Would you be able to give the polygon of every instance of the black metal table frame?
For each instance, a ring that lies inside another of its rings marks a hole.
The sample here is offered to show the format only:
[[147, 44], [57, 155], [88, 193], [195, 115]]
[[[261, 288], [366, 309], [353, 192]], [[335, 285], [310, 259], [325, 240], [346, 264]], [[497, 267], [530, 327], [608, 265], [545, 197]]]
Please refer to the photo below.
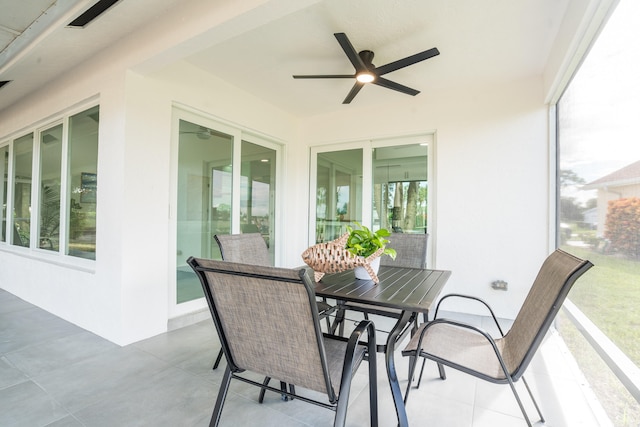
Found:
[[394, 353], [397, 343], [408, 333], [410, 324], [419, 313], [427, 313], [444, 286], [450, 275], [449, 271], [382, 266], [379, 273], [380, 283], [375, 285], [372, 281], [356, 280], [352, 271], [325, 275], [321, 281], [316, 284], [316, 295], [341, 301], [362, 303], [401, 310], [399, 317], [387, 338], [386, 345], [378, 347], [378, 351], [385, 353], [385, 363], [389, 382], [400, 427], [408, 427], [408, 421], [395, 364]]

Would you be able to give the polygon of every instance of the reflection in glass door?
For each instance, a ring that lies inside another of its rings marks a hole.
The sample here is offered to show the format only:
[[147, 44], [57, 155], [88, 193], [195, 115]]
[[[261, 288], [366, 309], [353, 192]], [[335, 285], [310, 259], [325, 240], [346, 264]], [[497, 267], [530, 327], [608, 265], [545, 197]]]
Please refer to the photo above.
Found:
[[179, 124], [177, 215], [177, 304], [203, 297], [202, 288], [196, 276], [186, 263], [186, 259], [190, 256], [217, 259], [221, 258], [213, 237], [217, 233], [226, 234], [231, 232], [232, 182], [232, 164], [233, 136], [185, 121], [180, 119]]
[[316, 191], [316, 228], [315, 239], [316, 243], [334, 240], [346, 231], [346, 227], [355, 221], [362, 222], [362, 203], [363, 149], [358, 149], [340, 151], [322, 152], [317, 154]]
[[427, 233], [427, 201], [428, 197], [427, 174], [427, 154], [428, 148], [426, 144], [412, 144], [400, 146], [374, 148], [373, 156], [373, 229], [386, 228], [394, 232], [415, 233]]
[[271, 257], [272, 265], [274, 262], [274, 242], [273, 235], [275, 216], [275, 183], [276, 151], [272, 149], [242, 140], [241, 149], [241, 172], [240, 227], [242, 233], [260, 233], [266, 241]]

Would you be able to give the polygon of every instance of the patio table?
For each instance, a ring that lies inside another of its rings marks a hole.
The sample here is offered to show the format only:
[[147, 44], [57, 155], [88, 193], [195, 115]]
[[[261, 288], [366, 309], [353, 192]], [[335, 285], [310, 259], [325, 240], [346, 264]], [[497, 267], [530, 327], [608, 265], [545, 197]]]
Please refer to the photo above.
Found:
[[[361, 303], [395, 309], [399, 310], [398, 319], [388, 336], [385, 345], [377, 347], [379, 352], [384, 352], [387, 372], [398, 420], [398, 426], [407, 427], [408, 423], [404, 403], [397, 376], [394, 358], [394, 353], [396, 346], [407, 333], [413, 320], [420, 313], [427, 313], [442, 290], [450, 275], [450, 271], [442, 270], [420, 269], [401, 267], [381, 266], [378, 275], [380, 283], [376, 284], [372, 281], [356, 279], [353, 271], [346, 271], [339, 273], [325, 275], [316, 285], [315, 290], [317, 296], [335, 299], [341, 301]], [[344, 314], [338, 312], [338, 317]]]

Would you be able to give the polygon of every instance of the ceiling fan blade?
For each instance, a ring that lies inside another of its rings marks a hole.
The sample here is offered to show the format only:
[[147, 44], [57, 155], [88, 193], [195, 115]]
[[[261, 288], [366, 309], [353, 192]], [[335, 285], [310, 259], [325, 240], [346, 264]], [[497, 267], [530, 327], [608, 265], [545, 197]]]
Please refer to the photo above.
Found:
[[364, 85], [365, 84], [357, 81], [356, 82], [349, 93], [346, 97], [343, 102], [343, 104], [349, 104], [361, 89]]
[[398, 91], [409, 95], [414, 96], [420, 93], [420, 91], [413, 89], [403, 85], [397, 83], [381, 77], [378, 77], [373, 83], [380, 86], [390, 89]]
[[351, 43], [347, 37], [345, 33], [333, 33], [348, 58], [356, 70], [355, 72], [366, 71], [367, 69], [364, 63]]
[[294, 80], [295, 79], [313, 79], [332, 78], [355, 78], [355, 75], [351, 74], [352, 75], [293, 75]]
[[383, 75], [388, 73], [414, 64], [425, 60], [438, 55], [440, 53], [437, 48], [434, 48], [421, 52], [399, 60], [393, 62], [376, 68], [375, 72], [379, 75]]

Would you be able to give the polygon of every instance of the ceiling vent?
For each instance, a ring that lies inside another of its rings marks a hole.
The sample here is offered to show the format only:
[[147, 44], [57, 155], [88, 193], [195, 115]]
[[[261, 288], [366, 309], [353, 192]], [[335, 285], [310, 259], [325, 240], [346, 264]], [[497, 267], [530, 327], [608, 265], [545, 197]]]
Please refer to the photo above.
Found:
[[12, 81], [0, 81], [0, 88], [1, 88], [7, 84], [11, 82]]
[[99, 0], [91, 7], [78, 17], [68, 24], [68, 27], [79, 28], [83, 28], [85, 27], [108, 9], [120, 0]]

